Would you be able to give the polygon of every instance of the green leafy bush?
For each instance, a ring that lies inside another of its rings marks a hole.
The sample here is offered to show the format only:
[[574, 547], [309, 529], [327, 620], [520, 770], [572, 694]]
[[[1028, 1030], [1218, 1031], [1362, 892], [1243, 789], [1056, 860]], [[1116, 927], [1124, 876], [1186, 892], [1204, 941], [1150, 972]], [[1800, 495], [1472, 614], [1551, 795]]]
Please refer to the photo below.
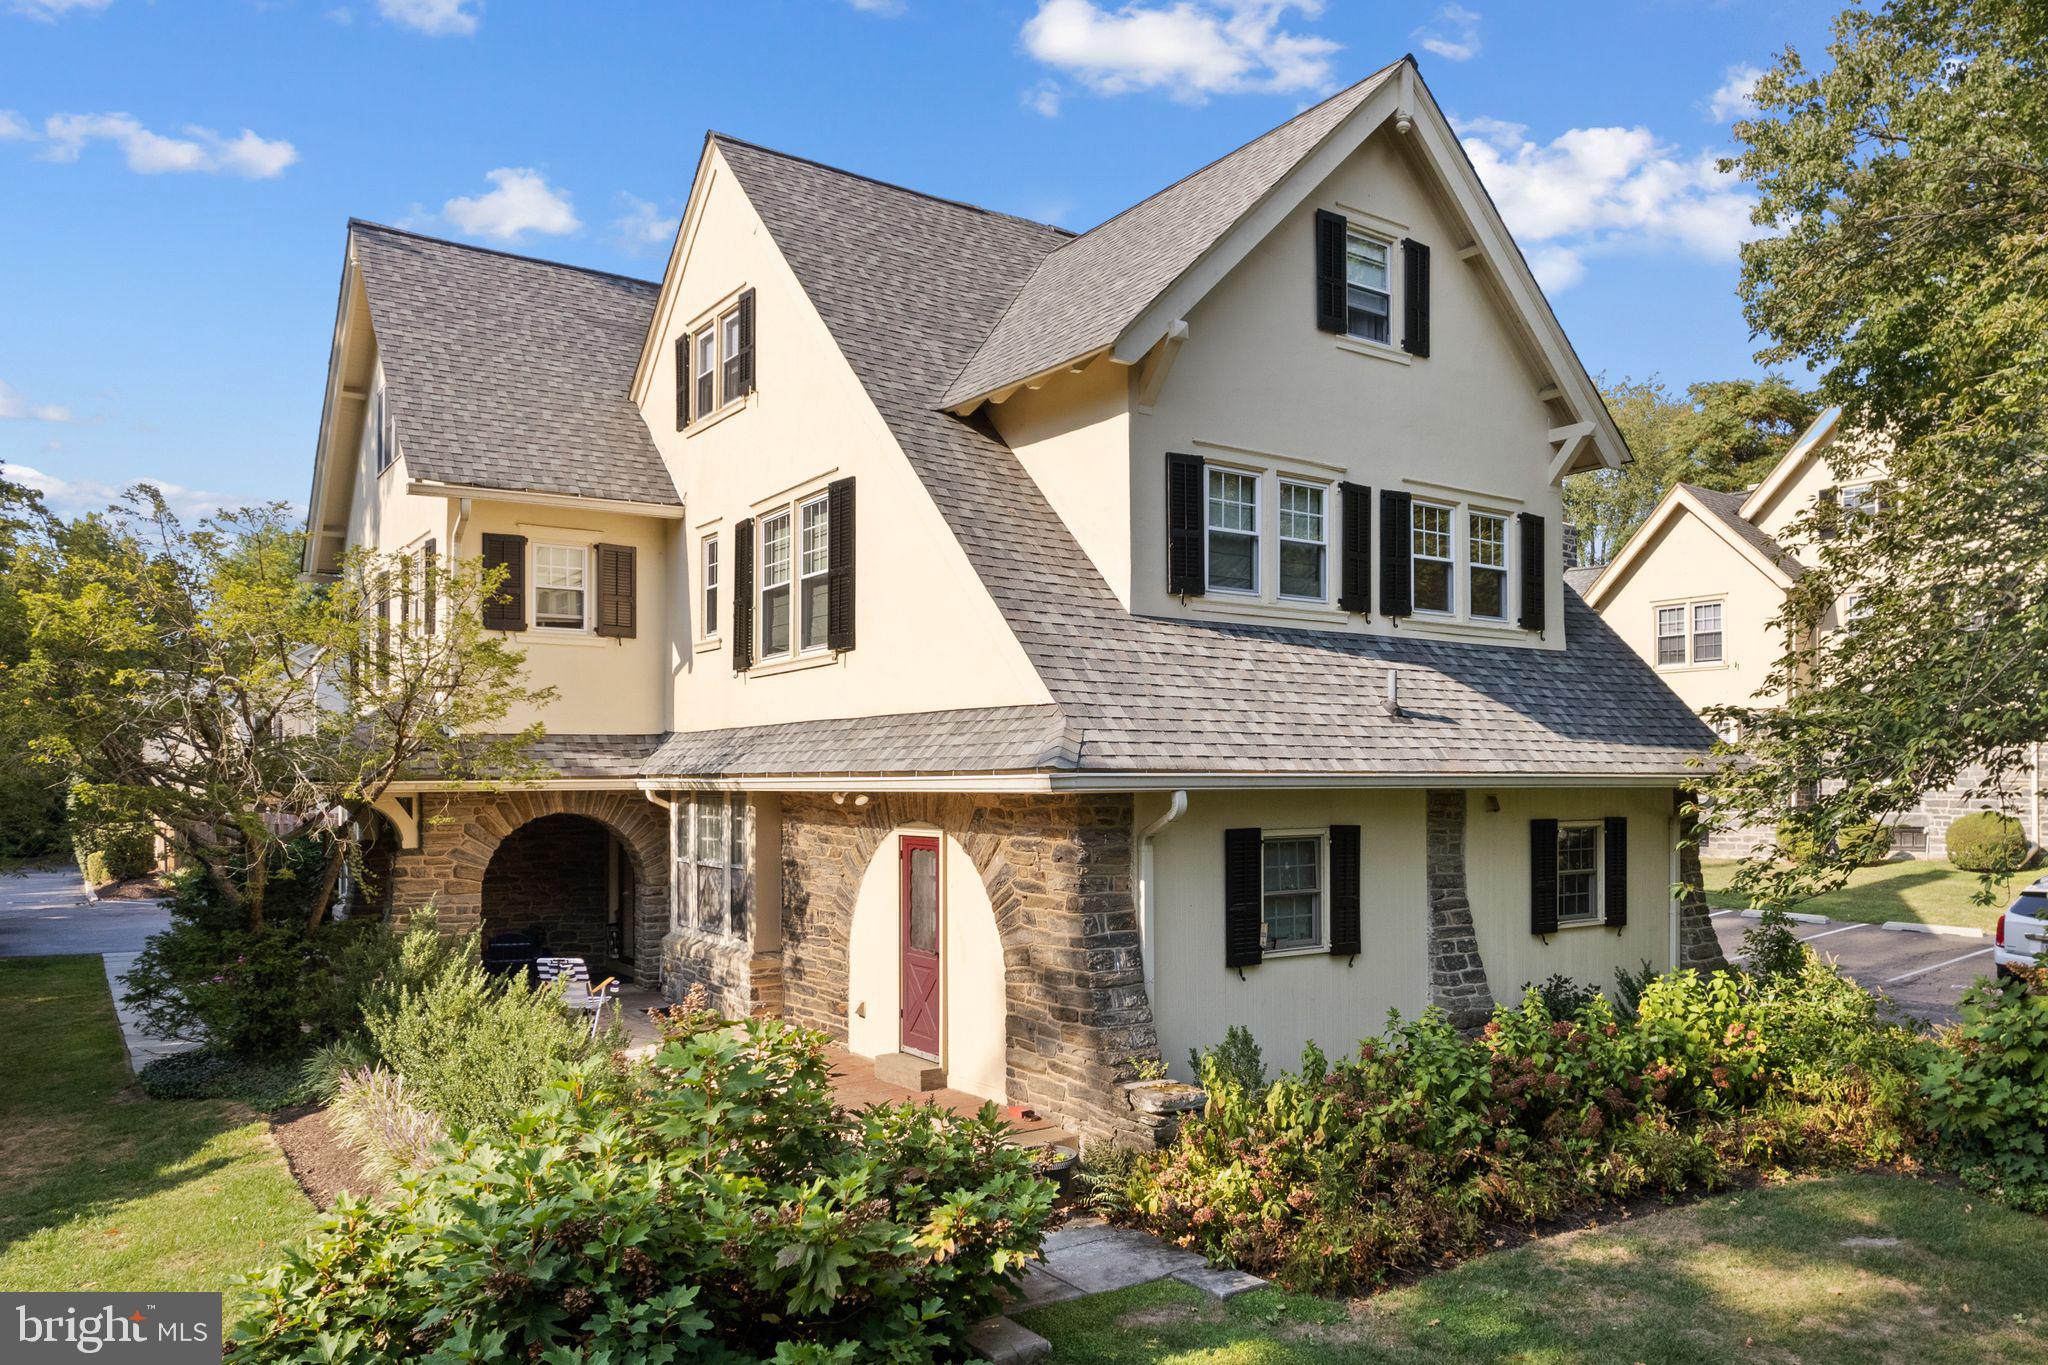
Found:
[[262, 1278], [233, 1338], [236, 1357], [374, 1363], [401, 1357], [448, 1361], [555, 1360], [781, 1362], [924, 1359], [957, 1354], [964, 1330], [994, 1310], [1038, 1249], [1055, 1188], [1033, 1174], [1030, 1154], [1007, 1146], [995, 1108], [964, 1118], [930, 1106], [877, 1107], [849, 1117], [834, 1108], [824, 1036], [770, 1020], [692, 1032], [669, 1044], [616, 1095], [616, 1080], [593, 1063], [499, 1140], [472, 1137], [426, 1173], [407, 1176], [389, 1209], [341, 1202], [319, 1237]]
[[1546, 1008], [1554, 1018], [1570, 1018], [1603, 994], [1597, 986], [1581, 983], [1562, 973], [1556, 973], [1540, 983], [1523, 983], [1523, 994], [1535, 990], [1542, 999]]
[[1936, 1054], [1927, 1069], [1925, 1087], [1933, 1124], [1945, 1153], [1971, 1185], [2035, 1212], [2048, 1212], [2048, 992], [2030, 981], [1979, 981], [1964, 998], [1963, 1021], [1950, 1047]]
[[1946, 837], [1949, 860], [1958, 869], [1983, 873], [2009, 873], [2023, 866], [2029, 853], [2029, 845], [2024, 826], [2015, 817], [1987, 810], [1961, 816], [1949, 826]]
[[1872, 866], [1887, 861], [1892, 854], [1892, 834], [1889, 828], [1873, 823], [1845, 825], [1838, 832], [1836, 842], [1840, 852], [1853, 859], [1858, 866]]
[[544, 1099], [555, 1080], [584, 1058], [608, 1055], [625, 1042], [615, 1023], [593, 1039], [585, 1019], [562, 1009], [559, 988], [531, 990], [521, 980], [490, 977], [477, 961], [475, 936], [451, 949], [429, 924], [415, 925], [400, 946], [395, 987], [374, 993], [362, 1019], [371, 1045], [381, 1063], [403, 1076], [412, 1100], [437, 1115], [450, 1129], [497, 1133], [508, 1132], [515, 1117]]
[[1250, 1030], [1239, 1023], [1227, 1027], [1223, 1041], [1215, 1047], [1201, 1051], [1190, 1049], [1190, 1069], [1197, 1077], [1208, 1075], [1225, 1077], [1248, 1096], [1255, 1098], [1263, 1094], [1267, 1084], [1267, 1069], [1262, 1050]]
[[154, 863], [155, 844], [153, 832], [145, 825], [117, 825], [93, 830], [90, 834], [74, 839], [74, 852], [85, 880], [90, 886], [97, 887], [112, 882], [126, 881], [148, 875]]

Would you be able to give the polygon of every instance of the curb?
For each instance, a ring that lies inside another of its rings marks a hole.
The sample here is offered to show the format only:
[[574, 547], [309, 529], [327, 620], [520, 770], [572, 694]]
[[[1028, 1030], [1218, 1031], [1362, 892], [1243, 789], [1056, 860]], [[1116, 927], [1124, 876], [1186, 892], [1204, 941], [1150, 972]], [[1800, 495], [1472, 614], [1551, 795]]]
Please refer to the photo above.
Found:
[[1905, 921], [1887, 921], [1875, 926], [1888, 931], [1925, 934], [1988, 940], [1991, 936], [1984, 931], [1955, 926]]
[[[1796, 923], [1811, 925], [1824, 925], [1832, 922], [1826, 915], [1796, 912], [1786, 912], [1787, 918]], [[1752, 908], [1739, 912], [1743, 918], [1754, 920], [1762, 917], [1763, 912]]]

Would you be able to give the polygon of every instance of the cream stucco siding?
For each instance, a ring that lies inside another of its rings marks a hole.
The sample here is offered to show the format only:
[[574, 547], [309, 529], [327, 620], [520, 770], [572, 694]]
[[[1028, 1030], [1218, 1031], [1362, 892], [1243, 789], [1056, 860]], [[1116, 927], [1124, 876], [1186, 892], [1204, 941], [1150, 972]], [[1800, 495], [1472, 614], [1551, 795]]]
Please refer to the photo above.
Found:
[[[704, 730], [802, 719], [1045, 702], [1049, 697], [952, 534], [715, 147], [708, 151], [658, 310], [648, 365], [635, 397], [686, 504], [684, 556], [672, 579], [685, 593], [676, 613], [669, 726]], [[735, 673], [732, 666], [732, 541], [735, 525], [822, 492], [831, 480], [855, 478], [858, 534], [856, 589], [857, 647], [836, 656], [824, 651]], [[722, 317], [746, 287], [755, 290], [757, 391], [678, 432], [675, 419], [675, 338]], [[717, 536], [724, 580], [716, 635], [701, 622], [703, 540]]]
[[1132, 456], [1131, 369], [1105, 357], [1090, 364], [1081, 374], [1040, 390], [1024, 390], [989, 410], [997, 428], [1120, 601], [1129, 608], [1132, 588], [1132, 489], [1127, 476]]
[[[402, 435], [398, 440], [399, 454], [384, 471], [378, 471], [375, 422], [364, 421], [353, 457], [352, 493], [346, 525], [346, 547], [392, 553], [403, 551], [429, 535], [445, 546], [450, 525], [450, 506], [446, 499], [407, 492], [407, 465], [402, 453]], [[374, 366], [365, 404], [366, 412], [375, 414], [384, 400], [382, 370]]]
[[[1540, 983], [1556, 973], [1613, 992], [1616, 968], [1638, 969], [1645, 960], [1661, 971], [1671, 966], [1674, 798], [1670, 788], [1594, 790], [1499, 790], [1499, 812], [1488, 811], [1488, 794], [1475, 793], [1468, 806], [1466, 837], [1469, 897], [1480, 948], [1496, 1000], [1515, 1001], [1525, 983]], [[1595, 821], [1617, 816], [1628, 819], [1628, 923], [1620, 931], [1600, 925], [1564, 928], [1546, 940], [1530, 933], [1530, 819]]]
[[[1133, 416], [1130, 473], [1132, 596], [1137, 610], [1151, 614], [1299, 619], [1326, 628], [1484, 639], [1510, 647], [1564, 645], [1557, 533], [1562, 520], [1561, 492], [1548, 483], [1550, 417], [1495, 301], [1472, 266], [1458, 260], [1459, 234], [1444, 217], [1395, 134], [1384, 129], [1370, 138], [1188, 313], [1189, 334], [1150, 412]], [[1542, 638], [1518, 628], [1435, 622], [1419, 615], [1393, 623], [1378, 614], [1348, 615], [1335, 609], [1335, 496], [1330, 496], [1331, 574], [1327, 605], [1307, 608], [1276, 600], [1278, 552], [1270, 508], [1280, 474], [1329, 485], [1346, 480], [1485, 511], [1542, 514], [1548, 524], [1548, 633]], [[1173, 450], [1264, 474], [1261, 590], [1256, 601], [1213, 593], [1185, 604], [1165, 593], [1164, 456]], [[1313, 326], [1312, 222], [1317, 208], [1335, 211], [1388, 242], [1394, 287], [1391, 346], [1323, 334]], [[1399, 242], [1406, 237], [1432, 246], [1431, 357], [1417, 360], [1399, 349], [1403, 309]]]

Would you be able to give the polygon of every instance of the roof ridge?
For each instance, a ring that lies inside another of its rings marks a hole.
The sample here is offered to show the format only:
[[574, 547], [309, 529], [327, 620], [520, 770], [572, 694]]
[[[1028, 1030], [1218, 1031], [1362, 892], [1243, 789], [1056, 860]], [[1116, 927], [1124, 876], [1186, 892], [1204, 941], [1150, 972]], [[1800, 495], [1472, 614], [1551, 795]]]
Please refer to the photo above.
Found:
[[714, 129], [707, 132], [708, 139], [730, 143], [772, 156], [930, 201], [1055, 232], [1072, 239], [1080, 235], [1058, 225], [922, 190], [797, 154], [770, 147]]
[[627, 283], [659, 289], [660, 282], [620, 273], [442, 237], [351, 216], [347, 221], [350, 233], [359, 228], [482, 254], [617, 280]]

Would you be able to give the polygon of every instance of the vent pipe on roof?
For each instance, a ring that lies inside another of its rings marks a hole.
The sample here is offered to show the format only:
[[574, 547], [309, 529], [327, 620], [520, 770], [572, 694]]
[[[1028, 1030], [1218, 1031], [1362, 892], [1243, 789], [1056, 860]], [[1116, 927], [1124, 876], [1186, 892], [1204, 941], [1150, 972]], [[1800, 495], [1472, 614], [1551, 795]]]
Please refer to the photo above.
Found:
[[1386, 693], [1383, 705], [1388, 716], [1399, 719], [1403, 714], [1400, 698], [1399, 683], [1399, 673], [1397, 669], [1389, 668], [1386, 677]]

